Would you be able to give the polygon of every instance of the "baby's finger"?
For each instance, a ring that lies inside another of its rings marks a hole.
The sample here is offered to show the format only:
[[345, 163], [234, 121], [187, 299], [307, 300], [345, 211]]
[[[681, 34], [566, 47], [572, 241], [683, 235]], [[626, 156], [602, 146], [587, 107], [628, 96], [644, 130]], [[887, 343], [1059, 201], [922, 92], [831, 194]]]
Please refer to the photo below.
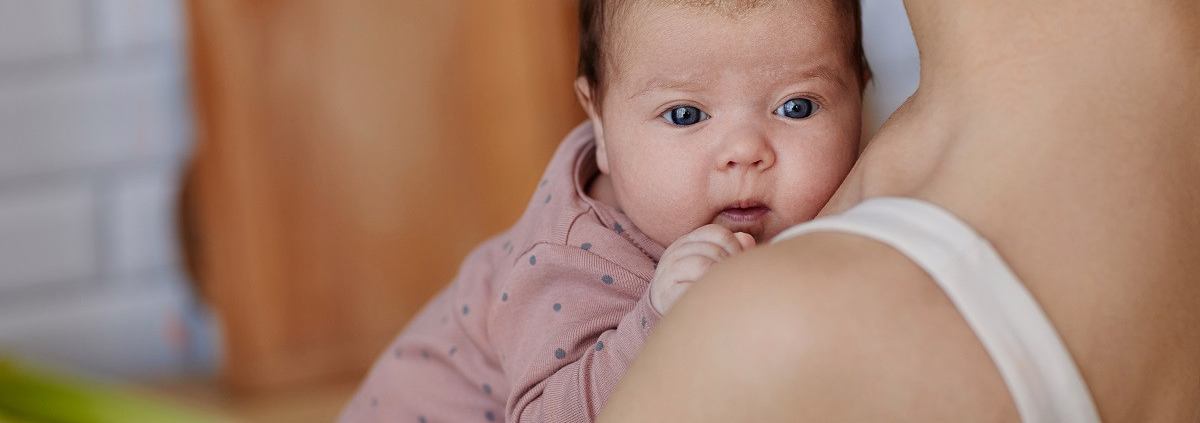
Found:
[[675, 245], [673, 249], [669, 252], [664, 254], [660, 265], [670, 263], [689, 256], [703, 256], [715, 261], [719, 261], [731, 255], [729, 251], [722, 246], [712, 242], [702, 241], [694, 241]]
[[756, 246], [756, 242], [752, 235], [744, 232], [738, 232], [733, 234], [739, 242], [743, 250], [747, 250]]
[[668, 279], [674, 282], [694, 282], [704, 275], [709, 269], [717, 261], [702, 255], [688, 255], [677, 260], [669, 271]]
[[701, 227], [685, 235], [675, 242], [677, 244], [691, 242], [701, 241], [713, 243], [722, 247], [731, 255], [743, 251], [742, 243], [730, 230], [720, 225], [714, 224], [710, 224]]

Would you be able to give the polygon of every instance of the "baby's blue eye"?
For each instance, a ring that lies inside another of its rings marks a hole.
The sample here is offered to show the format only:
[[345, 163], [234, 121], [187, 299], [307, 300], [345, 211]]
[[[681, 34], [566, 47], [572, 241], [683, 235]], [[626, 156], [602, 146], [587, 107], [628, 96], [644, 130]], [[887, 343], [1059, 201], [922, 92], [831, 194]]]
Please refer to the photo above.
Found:
[[774, 112], [775, 114], [786, 117], [796, 119], [801, 119], [809, 117], [815, 112], [816, 106], [811, 100], [803, 98], [797, 98], [789, 100], [785, 103]]
[[691, 106], [680, 106], [666, 112], [661, 116], [673, 124], [679, 126], [689, 126], [710, 118], [707, 114], [695, 107]]

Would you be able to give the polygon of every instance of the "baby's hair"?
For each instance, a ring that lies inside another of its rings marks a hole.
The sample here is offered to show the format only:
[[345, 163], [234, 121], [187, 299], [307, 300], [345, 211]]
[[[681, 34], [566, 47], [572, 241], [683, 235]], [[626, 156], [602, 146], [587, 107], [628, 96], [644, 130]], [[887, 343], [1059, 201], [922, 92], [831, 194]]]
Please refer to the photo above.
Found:
[[[605, 60], [611, 55], [607, 50], [611, 45], [604, 42], [611, 27], [611, 22], [618, 11], [629, 6], [635, 0], [580, 0], [579, 11], [580, 18], [578, 75], [586, 79], [592, 91], [591, 99], [598, 112], [599, 111], [608, 74], [611, 70], [612, 63]], [[751, 10], [775, 1], [831, 1], [844, 22], [848, 22], [853, 35], [851, 57], [852, 63], [858, 71], [858, 81], [861, 92], [870, 78], [870, 71], [863, 48], [862, 38], [861, 9], [859, 0], [653, 0], [665, 5], [671, 5], [708, 8], [733, 17], [740, 16]]]

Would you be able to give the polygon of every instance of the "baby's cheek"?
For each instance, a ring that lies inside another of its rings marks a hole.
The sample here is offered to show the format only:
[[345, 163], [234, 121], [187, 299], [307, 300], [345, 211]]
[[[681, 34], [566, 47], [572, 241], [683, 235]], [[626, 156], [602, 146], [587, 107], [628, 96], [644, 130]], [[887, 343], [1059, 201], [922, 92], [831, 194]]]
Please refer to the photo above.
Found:
[[770, 223], [765, 229], [762, 234], [755, 239], [758, 245], [764, 245], [770, 243], [778, 234], [795, 225], [807, 221], [804, 219], [782, 219]]
[[680, 227], [674, 227], [670, 226], [670, 221], [654, 226], [649, 230], [642, 231], [653, 240], [664, 247], [668, 247], [681, 237], [691, 231], [689, 230], [684, 230]]

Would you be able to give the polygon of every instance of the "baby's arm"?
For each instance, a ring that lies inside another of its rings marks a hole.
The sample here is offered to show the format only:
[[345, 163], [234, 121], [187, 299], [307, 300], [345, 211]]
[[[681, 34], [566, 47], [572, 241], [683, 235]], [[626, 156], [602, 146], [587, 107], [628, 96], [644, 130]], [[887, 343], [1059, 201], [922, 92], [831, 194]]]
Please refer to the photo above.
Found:
[[657, 295], [647, 287], [648, 281], [593, 253], [569, 246], [543, 244], [534, 248], [518, 261], [518, 267], [504, 285], [500, 303], [491, 308], [489, 336], [498, 353], [512, 390], [506, 402], [506, 421], [569, 422], [592, 421], [662, 315], [652, 304], [652, 294], [669, 308], [692, 280], [702, 274], [713, 263], [754, 243], [749, 237], [736, 236], [723, 228], [698, 230], [680, 239], [665, 253], [655, 278], [663, 288]]
[[648, 281], [623, 267], [592, 252], [569, 246], [540, 244], [521, 257], [516, 268], [503, 285], [498, 302], [490, 307], [488, 337], [497, 353], [511, 390], [506, 402], [506, 422], [580, 422], [593, 420], [661, 315], [650, 305]]

